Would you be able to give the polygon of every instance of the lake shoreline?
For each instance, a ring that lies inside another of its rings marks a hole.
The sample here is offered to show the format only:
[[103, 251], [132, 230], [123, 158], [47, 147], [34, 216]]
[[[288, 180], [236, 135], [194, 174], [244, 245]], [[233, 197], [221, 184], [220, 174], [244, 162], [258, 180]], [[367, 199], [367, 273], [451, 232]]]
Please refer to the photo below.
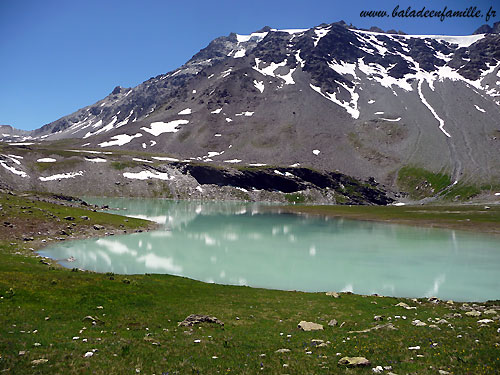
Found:
[[[275, 212], [336, 218], [376, 222], [388, 224], [394, 224], [418, 227], [457, 230], [491, 235], [496, 237], [500, 237], [500, 205], [491, 205], [489, 209], [484, 210], [485, 205], [469, 205], [437, 206], [372, 206], [315, 205], [300, 205], [272, 207], [267, 209], [271, 212]], [[448, 216], [444, 215], [455, 215], [456, 217]]]

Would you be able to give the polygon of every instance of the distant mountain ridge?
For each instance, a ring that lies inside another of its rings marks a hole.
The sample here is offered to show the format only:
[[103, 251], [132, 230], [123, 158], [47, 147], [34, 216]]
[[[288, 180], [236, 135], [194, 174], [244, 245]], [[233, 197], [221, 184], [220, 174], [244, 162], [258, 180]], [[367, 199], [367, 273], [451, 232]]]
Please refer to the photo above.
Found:
[[[75, 147], [98, 149], [122, 148], [169, 155], [172, 159], [226, 165], [299, 165], [340, 172], [362, 178], [373, 177], [394, 187], [398, 169], [406, 165], [418, 166], [434, 172], [445, 171], [455, 182], [500, 180], [500, 163], [498, 159], [500, 104], [500, 23], [482, 26], [471, 36], [441, 36], [409, 35], [391, 30], [386, 34], [374, 28], [369, 31], [353, 28], [341, 21], [308, 29], [278, 30], [266, 27], [249, 35], [232, 34], [217, 38], [178, 69], [152, 78], [133, 88], [116, 87], [106, 98], [22, 136], [25, 142], [74, 138]], [[0, 138], [6, 141], [17, 141], [5, 132]]]

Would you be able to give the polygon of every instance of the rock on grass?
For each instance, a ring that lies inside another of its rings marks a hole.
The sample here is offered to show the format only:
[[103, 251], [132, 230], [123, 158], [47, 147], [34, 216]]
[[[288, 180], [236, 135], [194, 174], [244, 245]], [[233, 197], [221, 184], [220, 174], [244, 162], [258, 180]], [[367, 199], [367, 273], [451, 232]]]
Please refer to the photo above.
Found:
[[357, 367], [370, 366], [371, 362], [367, 359], [363, 357], [344, 357], [339, 360], [338, 364], [341, 365], [349, 367]]
[[323, 330], [323, 325], [312, 322], [302, 321], [298, 323], [298, 328], [303, 330], [304, 331], [310, 331], [319, 330]]

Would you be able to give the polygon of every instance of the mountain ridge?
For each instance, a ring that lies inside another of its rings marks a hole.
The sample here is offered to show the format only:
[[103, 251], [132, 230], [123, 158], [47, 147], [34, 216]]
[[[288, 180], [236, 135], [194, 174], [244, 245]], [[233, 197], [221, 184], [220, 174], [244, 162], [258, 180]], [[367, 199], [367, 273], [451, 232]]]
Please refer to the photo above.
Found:
[[484, 33], [465, 36], [433, 36], [384, 33], [355, 29], [341, 21], [308, 29], [278, 30], [267, 27], [248, 35], [232, 34], [215, 39], [179, 68], [152, 78], [133, 88], [116, 87], [107, 97], [30, 133], [23, 141], [54, 140], [72, 138], [76, 148], [137, 150], [165, 154], [178, 161], [210, 163], [227, 166], [231, 164], [304, 165], [323, 170], [337, 171], [363, 179], [372, 177], [397, 189], [397, 170], [406, 165], [415, 165], [436, 173], [443, 171], [452, 176], [452, 183], [476, 181], [486, 182], [500, 178], [500, 166], [497, 160], [499, 105], [500, 34]]

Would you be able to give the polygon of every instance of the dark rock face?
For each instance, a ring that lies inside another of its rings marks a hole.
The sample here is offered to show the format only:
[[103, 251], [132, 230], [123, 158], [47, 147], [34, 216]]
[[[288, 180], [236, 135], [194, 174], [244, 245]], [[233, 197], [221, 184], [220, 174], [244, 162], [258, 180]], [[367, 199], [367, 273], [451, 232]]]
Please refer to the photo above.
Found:
[[213, 184], [221, 186], [230, 186], [242, 188], [249, 190], [255, 189], [291, 193], [301, 191], [309, 188], [316, 189], [331, 189], [348, 198], [347, 204], [369, 204], [386, 205], [394, 201], [392, 198], [388, 197], [384, 191], [368, 184], [363, 183], [340, 173], [324, 173], [305, 168], [294, 168], [258, 169], [252, 168], [244, 170], [226, 169], [200, 165], [177, 165], [184, 173], [188, 173], [196, 179], [199, 184]]

